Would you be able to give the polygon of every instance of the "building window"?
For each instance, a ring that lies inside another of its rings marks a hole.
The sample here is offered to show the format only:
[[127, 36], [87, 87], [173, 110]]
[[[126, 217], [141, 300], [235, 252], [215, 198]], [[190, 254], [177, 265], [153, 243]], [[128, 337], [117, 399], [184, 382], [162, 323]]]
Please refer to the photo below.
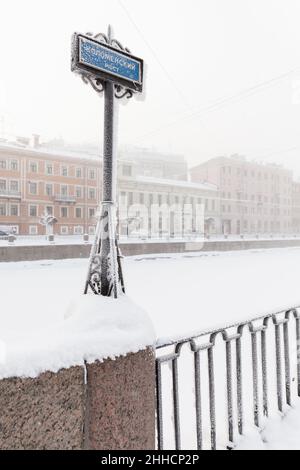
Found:
[[37, 225], [30, 225], [29, 228], [29, 234], [32, 235], [37, 235], [38, 233], [38, 229]]
[[95, 199], [96, 197], [96, 192], [94, 188], [89, 188], [89, 199]]
[[132, 176], [132, 167], [129, 165], [123, 165], [122, 171], [123, 175], [124, 176], [128, 176], [128, 177]]
[[134, 193], [130, 192], [128, 194], [128, 206], [134, 205], [133, 204], [133, 194]]
[[76, 197], [80, 199], [82, 198], [82, 188], [80, 187], [76, 187]]
[[63, 218], [67, 218], [68, 216], [68, 208], [66, 207], [61, 207], [61, 217]]
[[19, 182], [14, 180], [10, 181], [10, 190], [14, 192], [18, 192], [19, 190]]
[[125, 205], [126, 207], [126, 193], [125, 191], [121, 191], [119, 194], [119, 205], [124, 207]]
[[61, 195], [66, 196], [68, 195], [68, 186], [66, 185], [62, 185], [61, 188]]
[[29, 185], [29, 190], [30, 194], [35, 195], [37, 194], [37, 183], [33, 182], [30, 182]]
[[161, 206], [162, 204], [162, 196], [160, 193], [158, 196], [158, 205]]
[[37, 173], [38, 169], [38, 167], [37, 162], [32, 162], [34, 161], [30, 162], [29, 167], [30, 172], [33, 173]]
[[90, 169], [89, 172], [89, 178], [90, 180], [94, 180], [96, 176], [95, 171], [94, 169]]
[[6, 180], [1, 179], [0, 182], [0, 191], [5, 191], [6, 189]]
[[7, 164], [6, 160], [0, 160], [0, 169], [4, 169], [5, 171]]
[[83, 227], [81, 226], [75, 226], [74, 229], [74, 235], [82, 235], [83, 233]]
[[66, 226], [62, 226], [61, 229], [61, 234], [64, 235], [68, 235], [68, 227]]
[[46, 184], [46, 194], [49, 198], [50, 197], [53, 195], [53, 188], [52, 184]]
[[53, 173], [53, 165], [48, 163], [47, 165], [46, 163], [46, 174], [48, 175], [52, 175]]
[[51, 206], [46, 206], [45, 210], [48, 215], [53, 215], [53, 207]]
[[77, 207], [75, 211], [76, 218], [82, 218], [82, 208], [78, 207]]
[[37, 206], [35, 205], [30, 205], [29, 208], [29, 213], [30, 217], [37, 217]]
[[62, 166], [61, 169], [61, 176], [67, 177], [68, 175], [68, 168], [66, 166]]
[[82, 168], [76, 168], [76, 173], [75, 171], [76, 177], [77, 178], [82, 178]]
[[19, 214], [19, 206], [16, 204], [11, 204], [10, 207], [10, 215], [13, 216], [18, 216]]
[[6, 216], [6, 204], [2, 203], [0, 205], [0, 216]]
[[16, 160], [11, 160], [10, 165], [10, 169], [13, 171], [18, 171], [18, 161]]
[[139, 202], [140, 204], [144, 204], [144, 199], [145, 201], [144, 194], [145, 193], [140, 193], [139, 196]]
[[90, 236], [91, 235], [95, 235], [95, 226], [89, 226], [88, 231]]
[[95, 211], [96, 213], [95, 208], [89, 208], [89, 218], [94, 218], [95, 216]]

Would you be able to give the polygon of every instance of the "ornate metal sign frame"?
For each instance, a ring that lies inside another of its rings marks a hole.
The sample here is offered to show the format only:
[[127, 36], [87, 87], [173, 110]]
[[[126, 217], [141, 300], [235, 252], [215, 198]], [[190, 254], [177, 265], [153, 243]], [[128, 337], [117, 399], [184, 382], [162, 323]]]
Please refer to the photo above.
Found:
[[[94, 36], [89, 34], [74, 33], [72, 41], [72, 59], [71, 70], [74, 72], [84, 73], [85, 75], [93, 78], [97, 78], [102, 81], [111, 81], [120, 86], [136, 92], [143, 92], [143, 77], [144, 65], [143, 60], [131, 54], [128, 48], [124, 48], [120, 42], [114, 39], [109, 42], [109, 38], [105, 35], [101, 33]], [[100, 44], [102, 49], [112, 52], [115, 56], [123, 57], [138, 64], [139, 80], [132, 80], [121, 75], [115, 72], [110, 72], [95, 65], [89, 65], [82, 60], [80, 44], [83, 39], [98, 47]]]

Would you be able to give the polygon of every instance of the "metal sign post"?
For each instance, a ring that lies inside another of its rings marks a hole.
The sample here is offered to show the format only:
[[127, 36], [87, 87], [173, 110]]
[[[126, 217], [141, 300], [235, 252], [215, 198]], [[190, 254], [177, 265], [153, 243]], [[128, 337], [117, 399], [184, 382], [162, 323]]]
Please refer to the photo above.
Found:
[[93, 36], [89, 33], [85, 35], [76, 33], [73, 35], [72, 50], [72, 71], [80, 74], [84, 82], [90, 84], [97, 93], [104, 93], [104, 137], [103, 160], [103, 191], [100, 215], [97, 225], [94, 243], [91, 252], [84, 293], [88, 293], [89, 287], [95, 294], [117, 298], [120, 292], [125, 292], [121, 262], [121, 256], [116, 233], [116, 144], [115, 127], [116, 99], [131, 98], [133, 94], [142, 91], [143, 81], [143, 61], [132, 55], [128, 49], [123, 47], [120, 42], [112, 38], [112, 30], [109, 25], [107, 36], [101, 33]]

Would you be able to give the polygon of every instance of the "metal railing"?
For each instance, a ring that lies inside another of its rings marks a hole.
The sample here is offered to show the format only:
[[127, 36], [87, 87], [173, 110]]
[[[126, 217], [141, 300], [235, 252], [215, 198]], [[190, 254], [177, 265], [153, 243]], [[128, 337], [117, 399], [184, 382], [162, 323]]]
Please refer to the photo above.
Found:
[[62, 194], [56, 194], [55, 197], [55, 201], [69, 203], [76, 203], [76, 198], [75, 196], [71, 196]]
[[[181, 385], [179, 367], [184, 347], [187, 354], [183, 366], [184, 370], [192, 355], [192, 369], [190, 386], [193, 390], [193, 422], [188, 421], [195, 438], [195, 447], [199, 450], [203, 449], [203, 431], [206, 424], [206, 446], [214, 450], [220, 447], [218, 443], [218, 424], [224, 424], [227, 437], [227, 448], [235, 448], [236, 437], [244, 435], [245, 426], [254, 425], [259, 428], [268, 417], [277, 410], [284, 411], [286, 406], [292, 406], [292, 396], [300, 397], [300, 318], [297, 307], [264, 316], [211, 331], [208, 331], [157, 345], [156, 369], [157, 443], [159, 451], [166, 448], [165, 437], [172, 433], [175, 450], [182, 450], [181, 435], [181, 418], [189, 401], [180, 396]], [[226, 387], [226, 400], [224, 400], [224, 414], [226, 423], [221, 423], [216, 410], [216, 380], [217, 379], [215, 353], [217, 341], [220, 348], [219, 360], [224, 360], [224, 366], [218, 369], [224, 373], [224, 383]], [[163, 386], [163, 369], [166, 364], [170, 367], [170, 389], [169, 406], [172, 416], [167, 430], [164, 421], [164, 407], [168, 402]], [[203, 393], [205, 389], [209, 406], [206, 412], [207, 423], [203, 423]], [[274, 379], [274, 390], [273, 395], [269, 389], [270, 373]], [[248, 403], [244, 401], [245, 389], [244, 378], [247, 380]], [[291, 374], [291, 362], [294, 367], [294, 378]], [[248, 407], [248, 422], [244, 411]], [[295, 382], [295, 389], [292, 394], [292, 387]]]

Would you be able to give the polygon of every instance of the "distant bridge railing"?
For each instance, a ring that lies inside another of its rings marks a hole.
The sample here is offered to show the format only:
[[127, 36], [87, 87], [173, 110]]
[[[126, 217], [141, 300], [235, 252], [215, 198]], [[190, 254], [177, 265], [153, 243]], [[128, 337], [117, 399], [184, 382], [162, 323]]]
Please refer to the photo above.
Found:
[[[292, 406], [292, 400], [300, 396], [300, 325], [299, 306], [281, 312], [255, 318], [249, 321], [234, 324], [229, 326], [164, 343], [157, 343], [156, 374], [157, 432], [157, 446], [159, 450], [169, 448], [182, 449], [182, 433], [188, 431], [188, 435], [194, 435], [194, 447], [201, 451], [205, 446], [214, 450], [220, 447], [218, 439], [218, 429], [219, 425], [225, 429], [227, 448], [234, 448], [236, 439], [244, 434], [245, 427], [253, 424], [260, 429], [263, 423], [272, 413], [285, 411], [285, 406]], [[188, 403], [193, 409], [193, 419], [186, 419], [188, 430], [182, 428], [181, 421]], [[223, 396], [224, 408], [224, 418], [219, 417], [216, 408], [218, 404], [218, 395]], [[181, 376], [187, 367], [190, 362], [191, 372], [189, 385], [186, 379], [181, 381]], [[191, 395], [192, 401], [180, 395], [183, 387], [193, 389]], [[216, 378], [224, 373], [224, 389], [216, 387]], [[164, 373], [169, 374], [169, 384], [164, 388]], [[168, 408], [171, 417], [165, 418], [165, 408]], [[172, 433], [172, 447], [165, 440], [169, 440]], [[206, 411], [206, 423], [203, 418], [203, 411]], [[206, 398], [208, 406], [203, 405]], [[215, 354], [218, 347], [219, 357]], [[183, 349], [186, 355], [183, 360]], [[273, 388], [269, 386], [269, 382], [273, 384]], [[169, 364], [169, 369], [164, 367]]]

